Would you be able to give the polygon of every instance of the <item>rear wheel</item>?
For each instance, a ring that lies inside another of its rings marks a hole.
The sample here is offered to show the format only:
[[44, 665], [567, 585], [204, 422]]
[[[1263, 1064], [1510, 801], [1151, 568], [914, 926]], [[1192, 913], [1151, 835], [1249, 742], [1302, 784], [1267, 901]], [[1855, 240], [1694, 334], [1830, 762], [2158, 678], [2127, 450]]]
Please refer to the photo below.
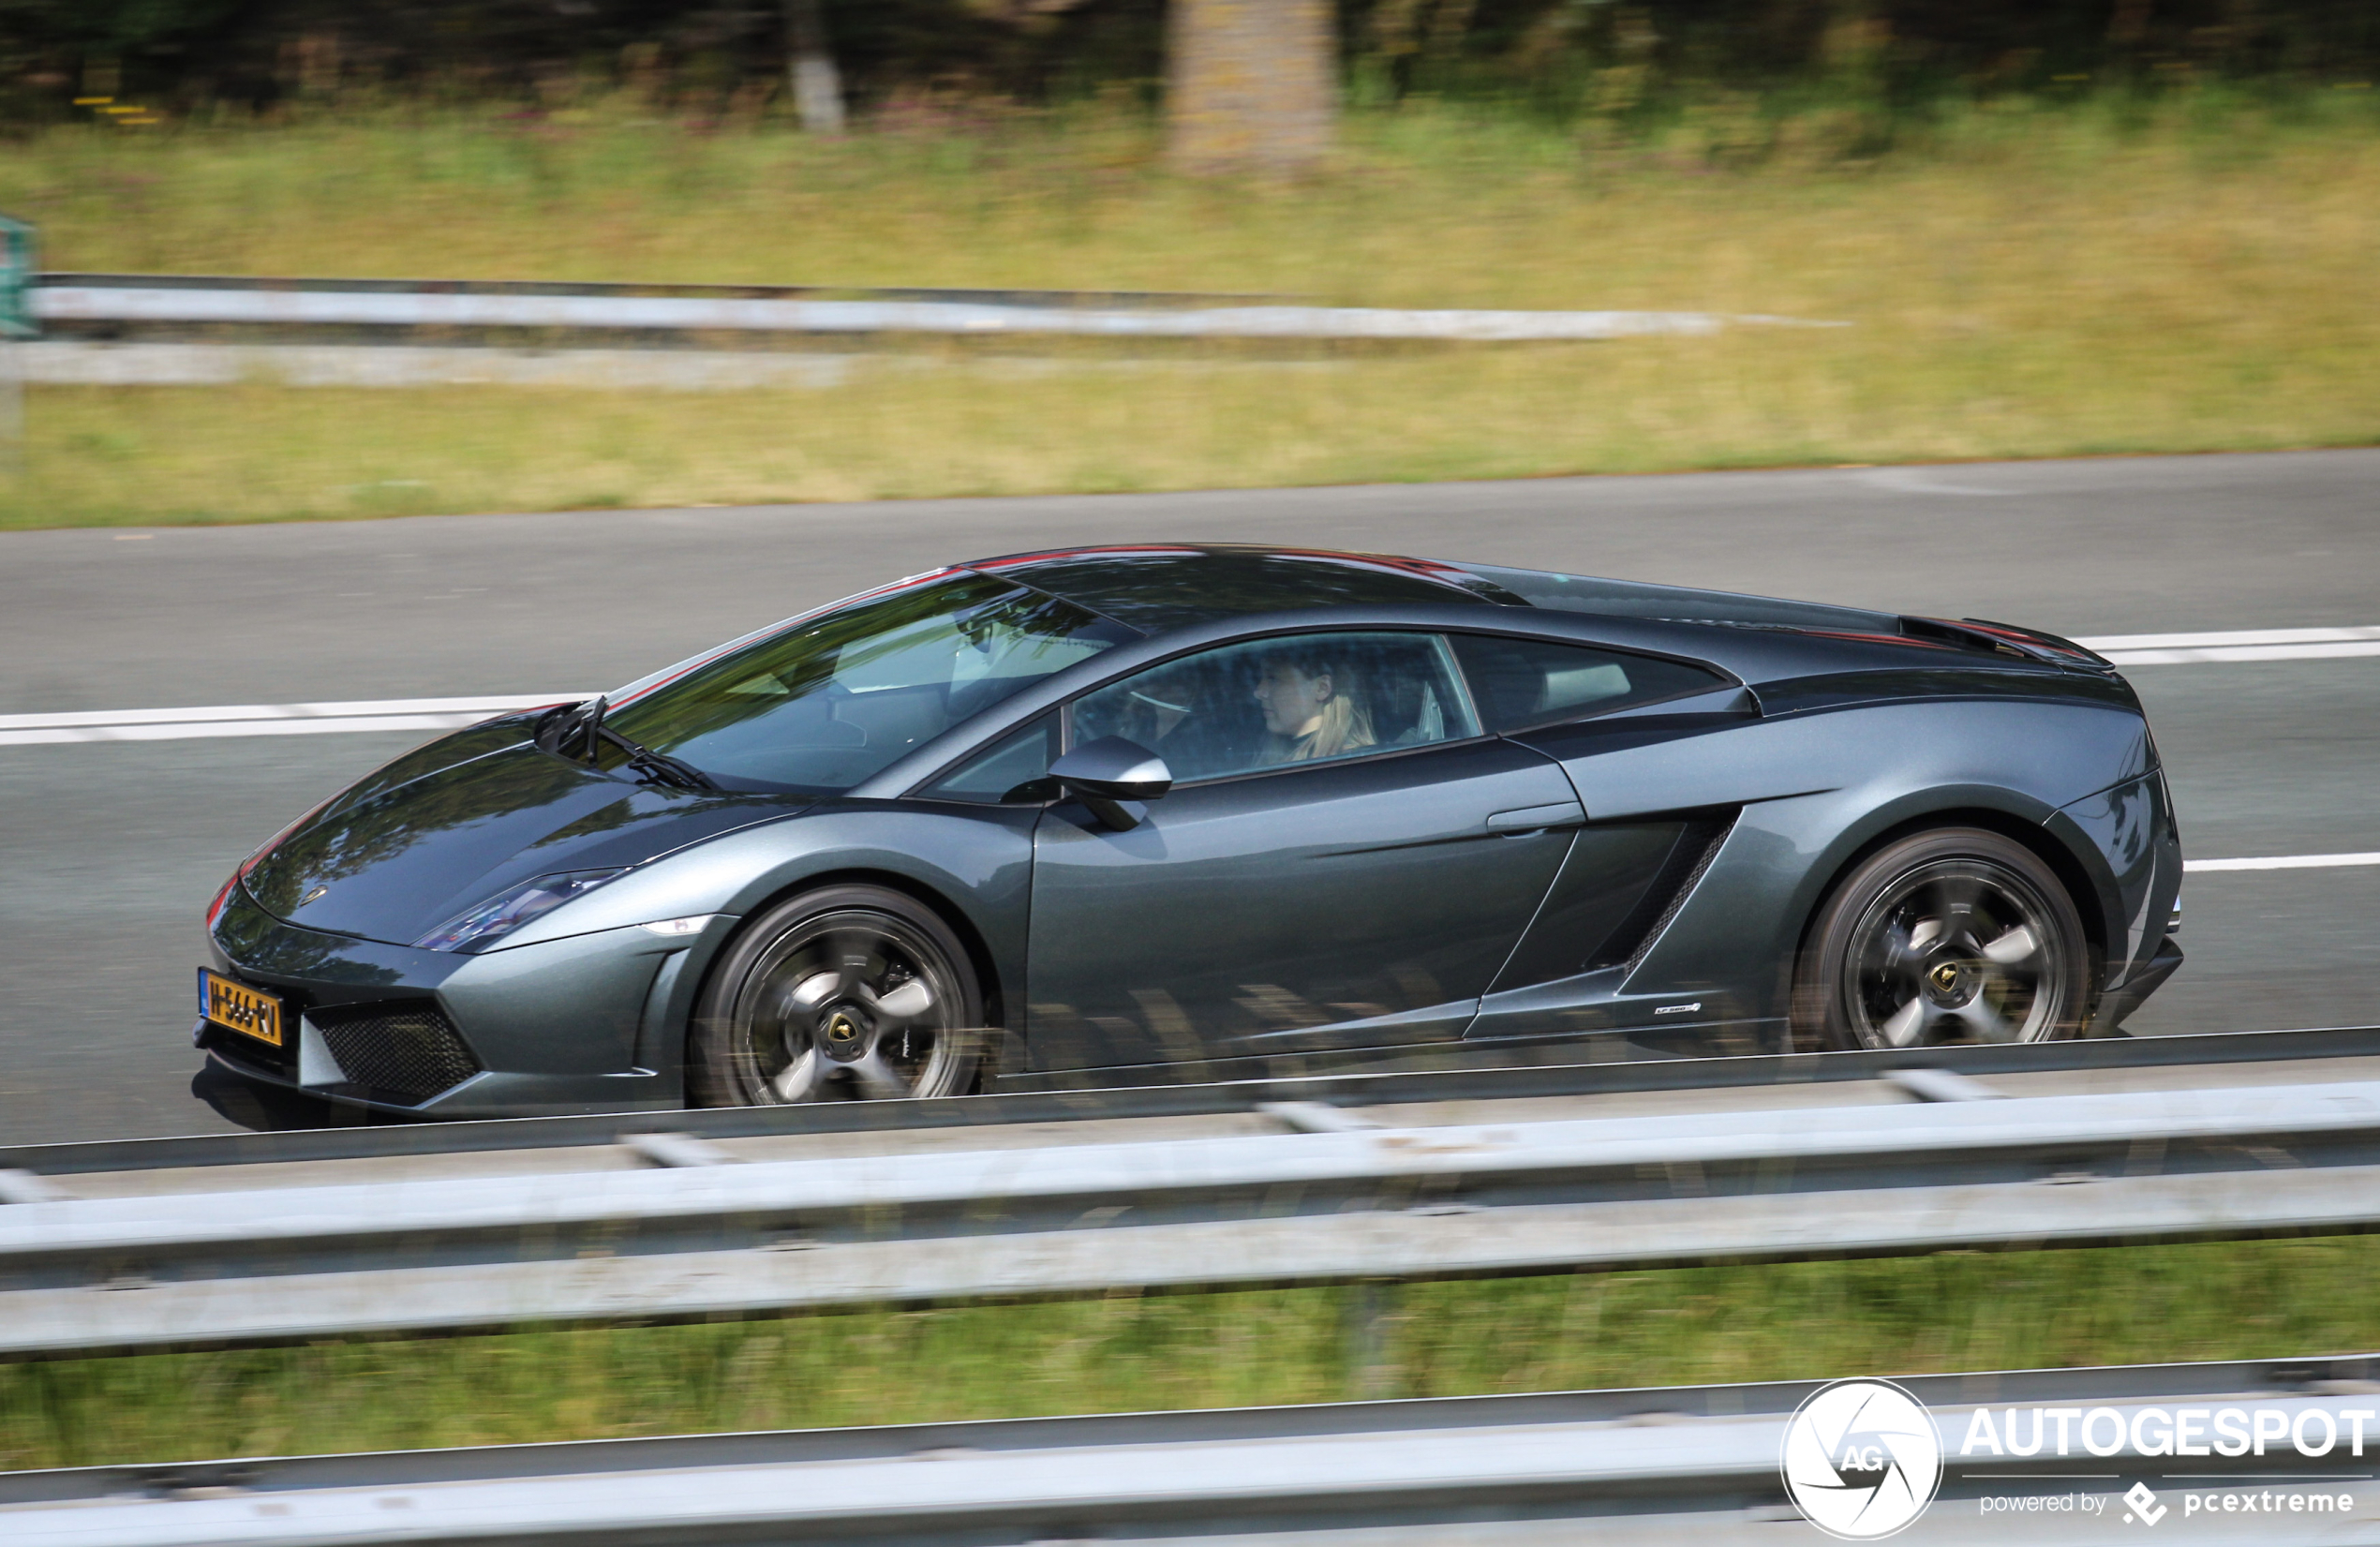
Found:
[[2075, 903], [2049, 867], [2023, 845], [1986, 829], [1943, 828], [1894, 841], [1862, 863], [1837, 886], [1814, 921], [1796, 974], [1793, 1012], [1796, 1047], [1892, 1049], [1947, 1043], [2042, 1041], [2077, 1035], [2089, 1020], [2093, 985], [2091, 951]]
[[906, 896], [883, 888], [855, 885], [824, 888], [780, 904], [753, 921], [717, 964], [697, 1005], [689, 1038], [688, 1093], [696, 1106], [750, 1106], [826, 1099], [921, 1097], [960, 1094], [972, 1085], [977, 1060], [973, 1030], [981, 1024], [980, 991], [961, 944], [937, 915]]

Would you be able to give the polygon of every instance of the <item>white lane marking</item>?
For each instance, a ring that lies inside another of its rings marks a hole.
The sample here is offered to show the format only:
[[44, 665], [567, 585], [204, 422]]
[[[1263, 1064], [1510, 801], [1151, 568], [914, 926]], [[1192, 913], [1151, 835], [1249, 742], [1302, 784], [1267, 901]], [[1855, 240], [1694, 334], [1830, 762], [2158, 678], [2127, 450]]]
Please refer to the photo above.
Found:
[[2094, 649], [2184, 648], [2236, 646], [2286, 645], [2358, 640], [2380, 640], [2380, 626], [2304, 628], [2107, 636], [2077, 641]]
[[497, 714], [584, 698], [586, 693], [555, 694], [383, 701], [341, 701], [274, 706], [219, 706], [179, 708], [0, 715], [0, 746], [459, 728]]
[[2196, 860], [2184, 861], [2185, 872], [2267, 870], [2380, 866], [2380, 852]]
[[454, 729], [468, 726], [488, 717], [475, 714], [357, 717], [307, 720], [255, 721], [56, 728], [0, 732], [0, 746], [95, 742], [138, 741], [387, 731]]
[[2375, 642], [2102, 652], [2114, 665], [2124, 666], [2196, 663], [2244, 662], [2380, 656], [2380, 640]]
[[1947, 481], [1917, 469], [1877, 469], [1857, 473], [1858, 481], [1868, 484], [1904, 493], [1978, 498], [2021, 497], [2028, 491], [1987, 487]]
[[178, 722], [465, 713], [489, 714], [566, 701], [587, 695], [513, 695], [378, 701], [339, 701], [272, 706], [260, 705], [105, 711], [87, 711], [0, 715], [0, 730]]
[[2380, 626], [2343, 626], [2335, 627], [2106, 636], [2076, 641], [2120, 665], [2205, 663], [2380, 656]]

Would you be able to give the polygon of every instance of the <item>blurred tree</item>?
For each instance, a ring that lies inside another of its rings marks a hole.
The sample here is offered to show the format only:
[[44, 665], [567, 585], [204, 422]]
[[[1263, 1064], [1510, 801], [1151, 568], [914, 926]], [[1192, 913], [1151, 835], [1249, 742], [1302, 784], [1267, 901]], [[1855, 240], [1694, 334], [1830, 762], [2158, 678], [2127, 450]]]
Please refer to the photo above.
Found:
[[353, 86], [516, 98], [630, 82], [661, 100], [754, 99], [781, 82], [813, 127], [831, 124], [835, 99], [866, 106], [916, 91], [1044, 101], [1125, 85], [1138, 93], [1168, 81], [1176, 154], [1183, 165], [1311, 165], [1330, 142], [1342, 52], [1366, 100], [1393, 100], [1409, 93], [1525, 98], [1550, 112], [1601, 121], [1701, 89], [1827, 91], [1889, 106], [1946, 91], [1995, 91], [2206, 76], [2368, 82], [2380, 67], [2380, 4], [2373, 0], [0, 0], [0, 116], [57, 114], [86, 82], [120, 77], [122, 93], [185, 103], [335, 97]]
[[800, 122], [806, 130], [839, 136], [844, 129], [845, 117], [840, 79], [829, 43], [820, 0], [784, 0], [791, 82]]
[[1198, 174], [1235, 171], [1294, 174], [1317, 167], [1331, 149], [1339, 95], [1335, 32], [1331, 0], [1172, 0], [1169, 15], [1167, 94], [1169, 157], [1178, 170]]

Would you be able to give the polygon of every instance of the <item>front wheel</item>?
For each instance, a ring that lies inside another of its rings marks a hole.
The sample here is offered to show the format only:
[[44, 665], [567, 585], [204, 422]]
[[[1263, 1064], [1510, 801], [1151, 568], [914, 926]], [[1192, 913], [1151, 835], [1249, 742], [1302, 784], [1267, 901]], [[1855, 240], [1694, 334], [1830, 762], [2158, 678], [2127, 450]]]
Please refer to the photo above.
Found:
[[793, 899], [754, 919], [718, 962], [698, 1002], [689, 1036], [688, 1081], [691, 1099], [699, 1106], [754, 1106], [827, 1099], [927, 1097], [963, 1093], [973, 1082], [977, 1058], [973, 1031], [981, 1025], [981, 996], [964, 950], [946, 924], [923, 904], [878, 886], [827, 887]]
[[1897, 840], [1866, 860], [1838, 885], [1814, 919], [1795, 976], [1793, 1029], [1797, 1048], [1896, 1049], [1947, 1043], [2004, 1043], [2051, 1040], [2079, 1034], [2090, 1016], [2093, 984], [2091, 950], [2074, 902], [2048, 866], [2027, 848], [1988, 829], [1944, 828]]

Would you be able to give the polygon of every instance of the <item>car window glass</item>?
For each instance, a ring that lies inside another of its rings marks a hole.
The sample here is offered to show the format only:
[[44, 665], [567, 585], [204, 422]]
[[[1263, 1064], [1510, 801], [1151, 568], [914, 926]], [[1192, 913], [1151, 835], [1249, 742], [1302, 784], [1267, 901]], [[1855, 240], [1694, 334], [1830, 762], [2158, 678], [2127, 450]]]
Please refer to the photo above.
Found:
[[922, 744], [1022, 688], [1137, 635], [1076, 605], [1007, 581], [966, 573], [877, 596], [765, 638], [617, 705], [606, 721], [627, 736], [734, 784], [822, 792], [847, 790]]
[[1036, 719], [1000, 740], [920, 793], [926, 798], [995, 804], [1012, 796], [1022, 798], [1033, 793], [1022, 788], [1041, 781], [1058, 754], [1058, 717], [1054, 712]]
[[1073, 706], [1073, 743], [1119, 735], [1159, 752], [1178, 783], [1453, 739], [1479, 734], [1444, 643], [1435, 635], [1406, 632], [1320, 632], [1231, 645], [1169, 662], [1086, 695]]
[[1489, 731], [1501, 733], [1607, 711], [1630, 705], [1722, 687], [1725, 679], [1702, 668], [1669, 661], [1548, 641], [1459, 634], [1452, 642], [1480, 713]]

